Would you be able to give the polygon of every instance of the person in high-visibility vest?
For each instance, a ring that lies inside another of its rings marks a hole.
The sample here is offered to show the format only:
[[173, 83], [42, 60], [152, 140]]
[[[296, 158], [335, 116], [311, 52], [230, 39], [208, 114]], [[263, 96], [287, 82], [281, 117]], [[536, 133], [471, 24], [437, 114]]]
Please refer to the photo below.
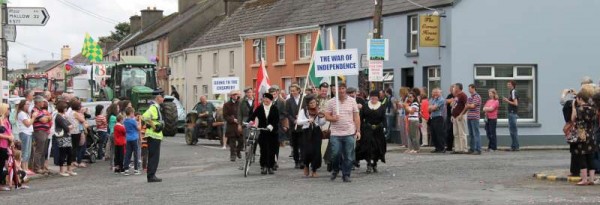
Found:
[[148, 182], [161, 182], [163, 179], [157, 178], [155, 174], [158, 166], [160, 155], [160, 148], [163, 137], [162, 129], [164, 125], [163, 119], [160, 110], [160, 104], [162, 104], [164, 100], [164, 97], [161, 93], [155, 96], [154, 102], [143, 115], [143, 117], [147, 125], [145, 136], [147, 140], [148, 148], [148, 157], [147, 174], [147, 178]]

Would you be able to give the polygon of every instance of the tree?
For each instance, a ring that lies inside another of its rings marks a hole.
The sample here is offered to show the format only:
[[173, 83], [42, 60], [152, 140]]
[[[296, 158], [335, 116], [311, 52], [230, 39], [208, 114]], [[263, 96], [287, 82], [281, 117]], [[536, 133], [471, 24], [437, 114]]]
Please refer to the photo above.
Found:
[[130, 24], [127, 22], [120, 22], [122, 23], [118, 23], [115, 27], [115, 31], [111, 31], [111, 35], [107, 36], [99, 37], [99, 43], [102, 45], [109, 42], [118, 42], [122, 40], [128, 35], [130, 34]]

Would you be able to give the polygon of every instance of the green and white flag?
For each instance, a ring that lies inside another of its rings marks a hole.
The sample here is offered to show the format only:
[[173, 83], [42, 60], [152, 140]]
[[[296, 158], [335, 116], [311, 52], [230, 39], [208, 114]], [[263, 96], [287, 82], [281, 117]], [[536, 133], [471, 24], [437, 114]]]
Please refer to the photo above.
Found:
[[[322, 82], [329, 81], [331, 80], [325, 79], [324, 79], [321, 77], [316, 77], [315, 72], [316, 68], [315, 66], [314, 59], [311, 59], [311, 61], [309, 69], [309, 78], [312, 83], [315, 87], [318, 87], [321, 83]], [[322, 33], [318, 32], [315, 46], [314, 47], [312, 54], [316, 53], [314, 52], [323, 50], [322, 40], [321, 38], [321, 34]]]
[[102, 49], [93, 39], [87, 32], [86, 34], [83, 45], [81, 54], [93, 63], [96, 62], [101, 62], [103, 57], [103, 53]]

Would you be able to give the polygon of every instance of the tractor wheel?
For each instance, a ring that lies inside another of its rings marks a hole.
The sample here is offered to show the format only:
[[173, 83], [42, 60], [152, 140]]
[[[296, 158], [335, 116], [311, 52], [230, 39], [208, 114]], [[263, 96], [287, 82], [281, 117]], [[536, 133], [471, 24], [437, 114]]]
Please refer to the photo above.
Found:
[[177, 133], [177, 120], [178, 112], [175, 103], [171, 102], [164, 102], [160, 107], [162, 108], [161, 111], [164, 123], [165, 123], [163, 131], [164, 136], [175, 136]]

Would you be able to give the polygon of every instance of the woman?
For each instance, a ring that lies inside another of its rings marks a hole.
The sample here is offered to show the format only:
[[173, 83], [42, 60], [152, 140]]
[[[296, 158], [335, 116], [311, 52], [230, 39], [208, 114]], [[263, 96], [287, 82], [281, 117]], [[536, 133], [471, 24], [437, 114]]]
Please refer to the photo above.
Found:
[[28, 164], [32, 151], [32, 147], [33, 122], [30, 115], [27, 110], [31, 104], [25, 100], [22, 100], [17, 106], [17, 126], [19, 133], [19, 138], [22, 143], [22, 162], [21, 167], [29, 176], [35, 174], [29, 170]]
[[[58, 161], [56, 165], [60, 167], [59, 175], [66, 177], [71, 176], [77, 175], [77, 173], [73, 172], [72, 161], [74, 159], [72, 149], [72, 139], [68, 133], [73, 127], [68, 120], [65, 119], [65, 112], [68, 107], [67, 103], [64, 101], [59, 101], [56, 106], [57, 113], [55, 120], [55, 133], [53, 137], [56, 141], [59, 150]], [[66, 162], [66, 167], [64, 166]]]
[[416, 94], [411, 92], [408, 95], [406, 103], [403, 106], [407, 116], [408, 122], [407, 120], [408, 125], [409, 139], [409, 145], [408, 150], [405, 152], [413, 154], [418, 152], [420, 148], [419, 137], [420, 136], [419, 131], [419, 116], [420, 108], [417, 99]]
[[397, 118], [397, 128], [400, 133], [400, 138], [401, 142], [397, 142], [397, 141], [394, 143], [400, 143], [406, 147], [408, 147], [409, 146], [408, 141], [408, 125], [406, 117], [406, 113], [404, 107], [404, 105], [406, 102], [407, 97], [409, 93], [409, 88], [405, 87], [401, 87], [399, 91], [399, 96], [400, 98], [396, 100], [397, 108], [398, 108], [397, 113], [398, 111]]
[[367, 173], [378, 172], [377, 167], [377, 161], [380, 160], [385, 163], [386, 144], [384, 133], [384, 127], [386, 127], [386, 107], [380, 102], [376, 91], [372, 91], [370, 94], [370, 99], [366, 106], [362, 108], [360, 119], [361, 119], [361, 126], [362, 138], [357, 142], [356, 153], [356, 161], [365, 160], [367, 161]]
[[131, 101], [127, 100], [123, 100], [118, 102], [118, 107], [120, 111], [120, 114], [125, 115], [125, 108], [130, 107], [134, 108], [133, 107]]
[[428, 122], [430, 117], [429, 110], [429, 105], [427, 89], [426, 87], [422, 87], [418, 89], [420, 94], [419, 97], [420, 111], [421, 109], [420, 116], [421, 119], [420, 124], [420, 129], [422, 137], [422, 146], [429, 146], [430, 139], [429, 134]]
[[263, 103], [249, 116], [248, 122], [256, 118], [258, 119], [258, 128], [266, 128], [267, 130], [260, 131], [260, 135], [258, 141], [260, 148], [260, 158], [261, 174], [274, 174], [275, 154], [275, 150], [278, 145], [279, 112], [276, 106], [272, 106], [272, 102], [274, 98], [273, 94], [265, 93], [263, 96]]
[[494, 88], [490, 88], [488, 92], [489, 98], [484, 105], [483, 110], [485, 113], [485, 125], [486, 135], [488, 138], [489, 143], [488, 146], [488, 151], [493, 152], [497, 150], [497, 146], [496, 129], [498, 112], [499, 108], [499, 104], [497, 92]]
[[107, 107], [106, 112], [106, 119], [108, 119], [107, 130], [108, 134], [108, 138], [106, 146], [105, 153], [109, 153], [111, 155], [109, 156], [105, 156], [104, 160], [107, 160], [111, 162], [111, 168], [112, 166], [112, 160], [109, 160], [114, 158], [113, 145], [114, 147], [114, 139], [113, 135], [114, 127], [117, 122], [117, 116], [119, 113], [119, 108], [117, 103], [113, 103]]
[[[9, 115], [8, 108], [9, 108], [8, 104], [2, 103], [0, 103], [0, 169], [3, 169], [5, 167], [7, 159], [8, 159], [9, 147], [13, 140], [12, 129], [11, 131], [10, 123], [8, 119], [8, 113]], [[0, 187], [0, 191], [10, 191], [10, 187]]]
[[66, 119], [73, 125], [73, 129], [70, 129], [69, 133], [72, 139], [72, 156], [76, 160], [70, 160], [73, 162], [73, 166], [77, 167], [81, 167], [83, 168], [87, 166], [82, 162], [83, 156], [83, 152], [85, 148], [85, 136], [82, 131], [87, 128], [87, 123], [85, 120], [84, 116], [81, 112], [82, 107], [81, 102], [77, 99], [73, 97], [70, 102], [71, 111], [66, 113]]
[[322, 133], [321, 128], [326, 122], [323, 113], [319, 112], [318, 102], [315, 97], [311, 95], [306, 97], [303, 108], [299, 111], [297, 119], [297, 124], [302, 127], [303, 131], [302, 150], [304, 165], [304, 175], [309, 177], [309, 166], [312, 171], [311, 177], [318, 177], [316, 172], [321, 166], [321, 151]]
[[591, 85], [584, 85], [576, 96], [576, 103], [574, 102], [572, 115], [571, 118], [573, 122], [575, 122], [577, 141], [573, 143], [575, 146], [573, 153], [575, 156], [575, 162], [579, 165], [581, 181], [576, 184], [580, 186], [585, 185], [592, 185], [595, 177], [595, 167], [593, 163], [593, 156], [597, 149], [595, 142], [594, 128], [597, 121], [597, 110], [588, 103], [594, 92], [594, 87]]

